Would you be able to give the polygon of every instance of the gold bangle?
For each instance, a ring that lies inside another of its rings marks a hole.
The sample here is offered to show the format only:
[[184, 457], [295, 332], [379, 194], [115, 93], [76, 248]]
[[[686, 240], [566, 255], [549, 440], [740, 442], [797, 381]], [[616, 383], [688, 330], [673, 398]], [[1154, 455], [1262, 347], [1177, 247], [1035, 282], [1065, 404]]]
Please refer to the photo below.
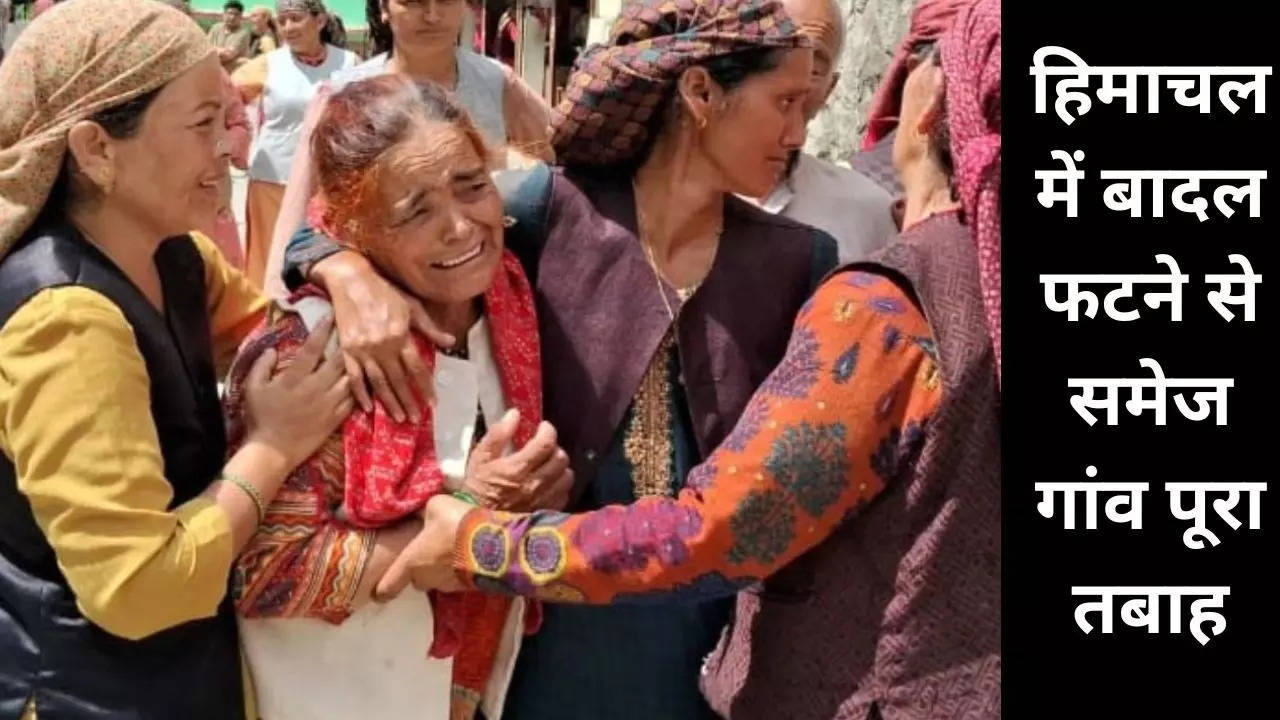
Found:
[[234, 485], [243, 491], [249, 498], [257, 510], [258, 522], [261, 523], [265, 518], [265, 503], [260, 492], [255, 486], [241, 478], [233, 474], [223, 473], [220, 478]]

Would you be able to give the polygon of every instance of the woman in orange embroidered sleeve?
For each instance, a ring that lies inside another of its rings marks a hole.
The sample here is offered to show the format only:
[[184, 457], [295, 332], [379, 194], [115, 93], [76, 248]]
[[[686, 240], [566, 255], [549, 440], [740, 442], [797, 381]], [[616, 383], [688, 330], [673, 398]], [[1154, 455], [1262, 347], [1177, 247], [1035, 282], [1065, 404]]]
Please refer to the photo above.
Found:
[[900, 289], [886, 278], [851, 270], [828, 280], [799, 315], [786, 357], [756, 393], [732, 433], [710, 457], [690, 474], [687, 487], [677, 499], [643, 499], [630, 506], [612, 506], [579, 515], [548, 513], [528, 519], [512, 514], [477, 512], [467, 517], [457, 536], [459, 561], [477, 588], [596, 603], [616, 602], [631, 594], [681, 590], [692, 596], [723, 594], [762, 579], [830, 535], [845, 517], [877, 496], [922, 444], [926, 422], [935, 413], [942, 395], [934, 343], [924, 317]]
[[914, 57], [904, 91], [893, 157], [906, 193], [903, 232], [899, 241], [871, 261], [830, 276], [797, 318], [786, 356], [756, 393], [730, 436], [692, 473], [678, 499], [652, 499], [576, 515], [548, 512], [525, 515], [471, 509], [443, 497], [428, 502], [426, 523], [454, 530], [452, 547], [423, 542], [408, 548], [383, 580], [389, 584], [410, 580], [419, 587], [468, 586], [565, 602], [606, 603], [738, 593], [735, 619], [703, 666], [700, 687], [719, 716], [734, 718], [922, 717], [995, 717], [999, 715], [1000, 641], [999, 295], [1000, 29], [998, 0], [977, 0], [964, 7], [941, 42]]

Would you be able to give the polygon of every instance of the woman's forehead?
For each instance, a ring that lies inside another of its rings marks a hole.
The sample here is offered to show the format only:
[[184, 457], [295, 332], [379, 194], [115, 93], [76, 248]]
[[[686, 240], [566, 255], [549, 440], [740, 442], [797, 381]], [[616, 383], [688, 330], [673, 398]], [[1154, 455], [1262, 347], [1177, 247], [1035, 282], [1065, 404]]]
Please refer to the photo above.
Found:
[[207, 104], [220, 105], [225, 100], [222, 81], [221, 68], [214, 55], [210, 56], [170, 82], [157, 94], [153, 107], [157, 111], [154, 115], [161, 116], [167, 113], [189, 113], [196, 110]]
[[404, 138], [391, 149], [387, 157], [388, 179], [412, 177], [416, 183], [447, 184], [458, 174], [470, 173], [483, 164], [473, 144], [463, 131], [451, 123], [434, 121], [422, 121], [413, 124]]

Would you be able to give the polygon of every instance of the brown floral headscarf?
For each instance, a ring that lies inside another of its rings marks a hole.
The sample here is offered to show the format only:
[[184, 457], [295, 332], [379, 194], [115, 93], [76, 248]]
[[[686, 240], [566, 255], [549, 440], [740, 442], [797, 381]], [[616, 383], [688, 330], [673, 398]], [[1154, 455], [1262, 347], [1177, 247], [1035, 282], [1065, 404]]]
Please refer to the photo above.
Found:
[[21, 35], [0, 67], [0, 84], [4, 97], [0, 104], [0, 258], [26, 232], [46, 202], [63, 163], [67, 145], [67, 132], [72, 125], [165, 85], [214, 52], [197, 24], [175, 8], [150, 0], [79, 0], [59, 5], [37, 18]]

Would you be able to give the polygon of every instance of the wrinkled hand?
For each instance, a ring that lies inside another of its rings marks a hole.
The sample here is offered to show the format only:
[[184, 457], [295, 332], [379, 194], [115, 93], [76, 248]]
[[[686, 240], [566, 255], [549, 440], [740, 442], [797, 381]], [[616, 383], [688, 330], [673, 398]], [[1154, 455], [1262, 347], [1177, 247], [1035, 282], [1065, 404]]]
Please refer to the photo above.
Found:
[[245, 417], [249, 439], [276, 449], [295, 467], [314, 453], [345, 419], [353, 407], [349, 379], [345, 377], [337, 354], [327, 359], [323, 358], [324, 349], [332, 335], [332, 320], [326, 319], [316, 327], [287, 368], [272, 378], [277, 356], [275, 349], [267, 349], [251, 367], [245, 382]]
[[463, 519], [474, 506], [447, 495], [437, 495], [429, 500], [423, 511], [424, 527], [393, 562], [377, 584], [374, 593], [375, 601], [384, 602], [397, 596], [411, 583], [419, 590], [437, 589], [448, 593], [466, 589], [453, 569], [453, 552], [457, 533]]
[[542, 422], [533, 437], [520, 450], [504, 455], [505, 449], [513, 439], [519, 419], [519, 410], [511, 409], [490, 429], [469, 455], [463, 489], [485, 507], [524, 513], [536, 509], [562, 509], [567, 503], [573, 484], [573, 475], [567, 454], [557, 444], [556, 431], [550, 423]]
[[374, 407], [366, 385], [366, 379], [391, 416], [401, 423], [407, 418], [417, 422], [421, 416], [414, 389], [428, 402], [433, 402], [434, 396], [431, 372], [421, 358], [412, 340], [410, 329], [416, 329], [438, 345], [451, 348], [455, 341], [452, 336], [439, 330], [418, 300], [407, 295], [380, 276], [364, 258], [354, 253], [342, 252], [318, 262], [313, 271], [322, 276], [332, 301], [342, 349], [342, 359], [358, 402], [367, 411]]

